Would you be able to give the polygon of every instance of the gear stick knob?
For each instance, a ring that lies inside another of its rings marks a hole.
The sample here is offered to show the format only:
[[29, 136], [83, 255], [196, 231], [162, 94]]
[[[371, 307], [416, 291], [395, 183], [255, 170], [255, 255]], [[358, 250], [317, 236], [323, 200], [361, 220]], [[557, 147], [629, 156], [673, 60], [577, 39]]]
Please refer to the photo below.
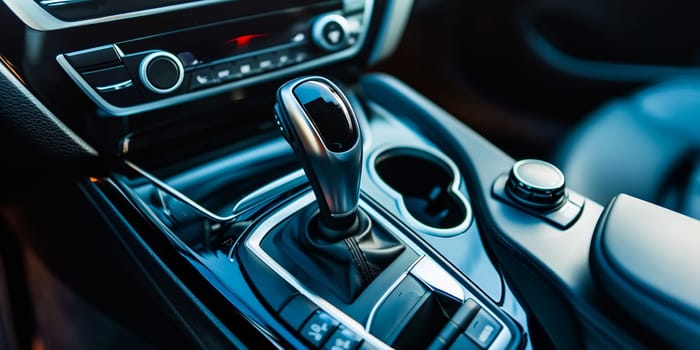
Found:
[[300, 78], [287, 82], [278, 89], [275, 110], [275, 119], [282, 133], [294, 150], [305, 172], [316, 197], [320, 211], [321, 222], [328, 230], [321, 230], [328, 240], [335, 241], [346, 238], [351, 227], [356, 224], [362, 160], [362, 146], [361, 135], [357, 119], [346, 97], [337, 86], [325, 78], [312, 76]]

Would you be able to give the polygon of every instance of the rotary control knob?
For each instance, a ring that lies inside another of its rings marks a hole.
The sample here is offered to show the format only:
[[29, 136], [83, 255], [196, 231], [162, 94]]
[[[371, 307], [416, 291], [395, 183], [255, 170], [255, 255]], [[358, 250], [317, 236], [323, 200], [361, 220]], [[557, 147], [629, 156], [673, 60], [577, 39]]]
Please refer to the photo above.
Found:
[[506, 191], [514, 200], [523, 205], [530, 208], [540, 210], [550, 210], [560, 207], [566, 200], [565, 178], [563, 174], [556, 166], [544, 161], [532, 159], [525, 159], [515, 163], [510, 171], [506, 185]]
[[313, 42], [319, 47], [327, 51], [335, 51], [344, 47], [348, 43], [349, 35], [348, 29], [349, 25], [347, 20], [342, 16], [335, 14], [328, 14], [321, 16], [314, 21], [311, 31]]
[[174, 91], [180, 87], [184, 79], [184, 68], [180, 60], [174, 55], [165, 51], [156, 51], [145, 56], [142, 60], [139, 67], [139, 72], [140, 80], [147, 89], [158, 94], [166, 94]]

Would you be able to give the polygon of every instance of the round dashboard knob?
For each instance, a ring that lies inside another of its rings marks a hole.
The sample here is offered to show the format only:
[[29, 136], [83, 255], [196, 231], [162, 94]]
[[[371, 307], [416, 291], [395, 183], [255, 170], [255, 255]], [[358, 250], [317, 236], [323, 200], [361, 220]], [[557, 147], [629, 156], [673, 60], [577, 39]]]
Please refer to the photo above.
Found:
[[514, 164], [509, 174], [506, 189], [507, 193], [515, 200], [523, 205], [534, 209], [545, 210], [557, 208], [566, 200], [565, 182], [565, 178], [563, 174], [556, 166], [544, 161], [532, 159], [519, 160]]
[[348, 29], [349, 25], [347, 20], [342, 16], [335, 14], [326, 14], [328, 15], [323, 15], [315, 20], [312, 26], [312, 39], [317, 46], [327, 51], [335, 51], [345, 46], [348, 41]]
[[149, 54], [142, 59], [139, 68], [139, 73], [141, 81], [146, 88], [154, 93], [165, 94], [175, 91], [182, 83], [184, 79], [184, 68], [180, 60], [174, 55], [165, 51], [158, 51]]

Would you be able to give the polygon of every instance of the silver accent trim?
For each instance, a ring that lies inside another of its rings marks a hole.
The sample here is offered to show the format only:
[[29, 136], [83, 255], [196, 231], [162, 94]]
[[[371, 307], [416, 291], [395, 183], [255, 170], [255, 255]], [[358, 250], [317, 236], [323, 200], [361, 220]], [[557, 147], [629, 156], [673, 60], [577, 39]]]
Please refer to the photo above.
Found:
[[422, 282], [432, 290], [436, 292], [452, 298], [463, 304], [466, 300], [464, 291], [461, 285], [450, 275], [436, 263], [429, 259], [422, 259], [410, 270], [410, 274]]
[[[300, 293], [372, 345], [380, 349], [391, 349], [387, 345], [370, 333], [365, 327], [325, 300], [307, 288], [263, 250], [261, 244], [266, 235], [276, 226], [295, 213], [314, 202], [314, 196], [312, 192], [308, 192], [270, 215], [255, 227], [244, 243], [245, 247]], [[411, 268], [399, 277], [389, 289], [393, 290], [405, 277], [407, 273], [411, 273], [421, 261], [428, 261], [429, 265], [425, 265], [423, 273], [431, 268], [441, 269], [438, 264], [424, 254], [420, 248], [397, 229], [385, 218], [360, 198], [359, 206], [374, 220], [380, 225], [389, 230], [404, 244], [420, 256]], [[509, 330], [500, 318], [483, 306], [479, 299], [463, 286], [459, 285], [462, 292], [462, 300], [472, 299], [492, 316], [501, 324], [502, 330], [488, 349], [504, 349], [508, 344], [512, 336]], [[382, 296], [372, 309], [377, 308], [387, 298]], [[232, 259], [233, 249], [228, 257]]]
[[[432, 148], [421, 146], [409, 146], [398, 144], [389, 144], [381, 147], [372, 152], [366, 164], [369, 175], [373, 182], [393, 198], [397, 209], [404, 220], [412, 227], [420, 232], [432, 235], [446, 237], [456, 235], [467, 231], [473, 220], [473, 211], [469, 202], [460, 190], [462, 179], [459, 170], [453, 161], [448, 157]], [[402, 150], [423, 152], [435, 157], [450, 169], [453, 179], [449, 189], [463, 204], [465, 208], [465, 216], [464, 220], [454, 227], [448, 228], [438, 228], [426, 225], [414, 218], [405, 205], [402, 195], [385, 183], [376, 170], [375, 164], [378, 157], [386, 152], [390, 152], [393, 150]]]
[[46, 7], [57, 7], [68, 6], [82, 3], [91, 2], [94, 0], [43, 0], [39, 2], [39, 4]]
[[[363, 14], [362, 28], [357, 42], [349, 47], [318, 58], [262, 74], [216, 86], [162, 99], [158, 101], [149, 102], [127, 107], [119, 107], [111, 104], [98, 94], [67, 61], [63, 54], [59, 55], [55, 58], [60, 65], [68, 75], [93, 102], [106, 113], [113, 116], [127, 116], [165, 107], [183, 103], [256, 84], [278, 79], [294, 74], [317, 68], [321, 66], [352, 57], [360, 51], [366, 39], [374, 3], [374, 0], [366, 0], [366, 5]], [[120, 49], [116, 51], [123, 57], [123, 53]], [[113, 46], [118, 49], [118, 45]]]
[[[330, 215], [334, 217], [345, 217], [356, 212], [360, 189], [360, 183], [362, 168], [362, 154], [363, 148], [362, 133], [352, 107], [340, 88], [327, 79], [320, 77], [302, 77], [286, 83], [279, 88], [277, 106], [279, 110], [278, 117], [287, 131], [292, 134], [295, 141], [291, 145], [297, 152], [297, 158], [304, 158], [303, 164], [305, 172], [311, 172], [317, 182], [311, 184], [318, 197], [319, 204], [324, 204]], [[357, 138], [352, 146], [343, 152], [334, 152], [327, 147], [320, 132], [315, 123], [298, 100], [295, 89], [302, 85], [312, 85], [319, 90], [327, 92], [341, 108], [343, 115], [356, 131]], [[322, 206], [322, 213], [326, 212]]]
[[122, 82], [110, 85], [104, 86], [99, 86], [95, 87], [96, 90], [100, 92], [108, 92], [115, 91], [127, 88], [133, 86], [133, 82], [130, 78], [129, 80]]
[[420, 256], [411, 266], [408, 270], [402, 273], [382, 295], [375, 304], [372, 308], [365, 324], [365, 330], [370, 331], [375, 315], [379, 308], [393, 292], [401, 282], [403, 282], [408, 275], [411, 268], [421, 260], [422, 260], [423, 256]]
[[239, 217], [241, 213], [237, 212], [227, 216], [220, 216], [210, 211], [171, 186], [131, 162], [127, 160], [122, 160], [124, 164], [145, 178], [160, 190], [179, 200], [194, 210], [211, 220], [218, 223], [230, 223], [235, 221]]
[[[325, 14], [317, 18], [312, 25], [311, 35], [314, 43], [323, 49], [329, 51], [334, 51], [340, 48], [348, 42], [349, 30], [349, 24], [346, 18], [337, 14]], [[335, 21], [340, 27], [342, 31], [343, 38], [344, 39], [335, 44], [328, 42], [325, 37], [323, 30], [326, 25]]]
[[[147, 56], [143, 58], [139, 65], [139, 75], [141, 82], [146, 88], [155, 93], [162, 94], [166, 94], [175, 91], [181, 86], [184, 79], [184, 67], [179, 58], [169, 52], [163, 51], [157, 51], [147, 55]], [[175, 84], [171, 87], [164, 89], [159, 88], [153, 85], [148, 76], [148, 65], [154, 60], [160, 58], [165, 58], [175, 63], [178, 73], [178, 78]]]
[[377, 39], [370, 55], [369, 64], [374, 64], [390, 56], [396, 49], [402, 37], [410, 15], [414, 0], [388, 0], [386, 6], [380, 29], [377, 35]]
[[77, 21], [65, 21], [57, 18], [46, 11], [38, 4], [32, 0], [2, 0], [23, 23], [31, 28], [40, 31], [49, 31], [90, 25], [138, 17], [147, 16], [204, 6], [220, 3], [228, 2], [237, 0], [203, 0], [186, 3], [124, 13]]

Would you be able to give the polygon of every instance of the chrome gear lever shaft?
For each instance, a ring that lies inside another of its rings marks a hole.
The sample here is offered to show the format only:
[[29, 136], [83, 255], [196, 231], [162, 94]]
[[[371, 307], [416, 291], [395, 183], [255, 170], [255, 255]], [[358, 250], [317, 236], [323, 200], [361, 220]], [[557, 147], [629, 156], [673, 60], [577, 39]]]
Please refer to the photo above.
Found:
[[339, 233], [335, 237], [324, 237], [330, 240], [339, 240], [357, 222], [357, 211], [359, 196], [362, 159], [362, 139], [358, 122], [354, 112], [347, 99], [340, 89], [328, 79], [314, 76], [300, 78], [287, 82], [278, 89], [275, 110], [275, 119], [283, 135], [292, 147], [304, 170], [317, 199], [321, 217], [321, 223], [331, 230], [321, 230]]

